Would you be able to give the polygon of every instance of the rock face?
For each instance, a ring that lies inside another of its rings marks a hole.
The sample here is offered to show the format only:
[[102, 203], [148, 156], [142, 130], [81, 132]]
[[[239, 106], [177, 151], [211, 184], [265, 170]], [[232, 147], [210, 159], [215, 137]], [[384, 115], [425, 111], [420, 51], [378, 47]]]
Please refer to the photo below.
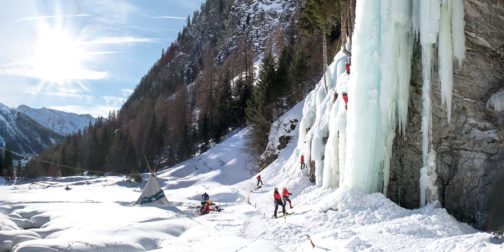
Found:
[[[454, 79], [451, 122], [448, 123], [446, 112], [441, 103], [441, 94], [438, 72], [434, 73], [432, 86], [433, 144], [436, 155], [437, 184], [439, 191], [439, 200], [448, 212], [460, 220], [467, 222], [480, 229], [489, 230], [504, 230], [504, 111], [499, 112], [485, 105], [490, 97], [504, 87], [504, 22], [504, 2], [500, 0], [464, 0], [465, 18], [466, 57], [460, 69], [454, 62]], [[402, 206], [410, 208], [419, 207], [419, 176], [422, 165], [422, 135], [421, 128], [422, 100], [421, 87], [422, 83], [420, 47], [415, 50], [409, 109], [409, 117], [406, 135], [396, 137], [392, 154], [390, 182], [387, 196]]]

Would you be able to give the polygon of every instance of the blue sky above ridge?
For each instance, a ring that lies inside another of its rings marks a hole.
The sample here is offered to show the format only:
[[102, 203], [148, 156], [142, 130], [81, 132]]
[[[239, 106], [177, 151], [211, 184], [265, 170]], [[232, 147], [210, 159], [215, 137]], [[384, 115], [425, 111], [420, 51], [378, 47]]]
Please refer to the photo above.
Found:
[[2, 2], [0, 10], [0, 32], [3, 38], [0, 42], [0, 103], [13, 107], [23, 104], [36, 108], [45, 107], [76, 113], [106, 116], [110, 110], [117, 110], [131, 93], [141, 78], [159, 57], [163, 48], [167, 48], [176, 38], [178, 33], [186, 23], [185, 19], [200, 7], [202, 0], [156, 0], [142, 1], [120, 0], [97, 0], [75, 1], [51, 0], [18, 0]]

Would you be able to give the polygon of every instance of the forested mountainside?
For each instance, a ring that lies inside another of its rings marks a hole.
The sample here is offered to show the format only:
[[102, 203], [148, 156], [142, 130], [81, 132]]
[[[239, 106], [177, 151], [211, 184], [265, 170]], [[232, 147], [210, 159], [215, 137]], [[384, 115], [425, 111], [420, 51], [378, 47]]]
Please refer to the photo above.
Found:
[[74, 113], [70, 113], [46, 108], [36, 109], [29, 107], [25, 105], [21, 105], [16, 108], [17, 111], [22, 113], [34, 120], [41, 125], [61, 135], [69, 135], [73, 133], [76, 133], [80, 130], [82, 130], [90, 124], [94, 124], [97, 119], [88, 114], [84, 115], [79, 115]]
[[[203, 151], [220, 141], [225, 134], [235, 128], [245, 126], [247, 115], [255, 123], [261, 124], [261, 130], [256, 132], [256, 150], [261, 153], [265, 146], [270, 123], [287, 109], [302, 100], [322, 74], [322, 43], [319, 34], [308, 35], [300, 27], [302, 1], [288, 0], [277, 1], [263, 0], [258, 1], [240, 0], [208, 0], [187, 21], [186, 25], [177, 38], [166, 50], [162, 50], [160, 58], [140, 81], [134, 92], [119, 111], [111, 113], [106, 122], [100, 122], [78, 134], [67, 137], [62, 144], [52, 147], [40, 155], [40, 159], [49, 160], [53, 163], [97, 171], [103, 171], [127, 173], [134, 171], [146, 171], [144, 156], [149, 160], [162, 160], [168, 164], [175, 164]], [[327, 32], [328, 54], [333, 56], [340, 41], [340, 19], [334, 18]], [[55, 173], [58, 166], [31, 162], [27, 168], [32, 176]], [[66, 169], [62, 174], [74, 174], [78, 172]], [[263, 61], [262, 76], [259, 65]], [[264, 117], [260, 114], [266, 111], [268, 115]]]
[[51, 145], [61, 141], [64, 137], [42, 126], [25, 115], [14, 110], [0, 103], [0, 146], [6, 147], [15, 152], [27, 154], [36, 154], [41, 152], [46, 148]]

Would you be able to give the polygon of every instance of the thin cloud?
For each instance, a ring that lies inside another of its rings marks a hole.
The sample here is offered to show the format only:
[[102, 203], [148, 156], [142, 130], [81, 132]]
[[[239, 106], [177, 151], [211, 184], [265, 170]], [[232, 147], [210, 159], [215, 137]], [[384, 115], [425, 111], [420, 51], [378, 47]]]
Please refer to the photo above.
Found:
[[95, 97], [89, 95], [85, 95], [72, 93], [54, 92], [45, 92], [40, 94], [42, 94], [59, 97], [67, 97], [75, 99], [84, 100], [91, 100]]
[[151, 18], [158, 19], [169, 19], [180, 20], [184, 20], [188, 19], [186, 17], [172, 16], [155, 16]]
[[15, 20], [14, 22], [20, 22], [33, 21], [51, 19], [70, 18], [82, 17], [86, 17], [91, 16], [88, 14], [77, 14], [73, 15], [50, 15], [38, 16], [26, 17]]
[[94, 52], [87, 52], [88, 55], [101, 55], [116, 54], [121, 53], [118, 51], [96, 51]]
[[153, 38], [142, 38], [127, 36], [123, 37], [105, 37], [94, 40], [83, 42], [81, 43], [84, 44], [90, 45], [103, 44], [114, 44], [135, 43], [149, 43], [157, 41], [157, 39]]
[[[50, 79], [50, 76], [46, 76], [48, 75], [42, 71], [38, 71], [38, 70], [29, 65], [19, 65], [21, 66], [4, 67], [0, 67], [0, 75], [21, 76], [28, 77], [41, 80], [46, 80]], [[84, 68], [79, 68], [69, 72], [64, 73], [60, 78], [64, 80], [97, 80], [105, 78], [109, 72], [103, 71], [95, 71]]]

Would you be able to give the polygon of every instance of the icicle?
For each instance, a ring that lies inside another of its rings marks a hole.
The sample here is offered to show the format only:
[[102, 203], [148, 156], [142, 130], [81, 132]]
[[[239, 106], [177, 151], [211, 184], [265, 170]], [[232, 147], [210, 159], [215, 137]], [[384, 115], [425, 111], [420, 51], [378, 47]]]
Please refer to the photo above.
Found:
[[421, 168], [420, 173], [420, 184], [424, 186], [420, 186], [420, 206], [425, 206], [426, 204], [438, 199], [437, 190], [435, 183], [437, 176], [435, 172], [435, 165], [436, 153], [432, 150], [428, 156], [427, 165]]
[[344, 180], [343, 184], [366, 192], [382, 191], [386, 195], [390, 170], [390, 160], [395, 132], [398, 127], [404, 133], [407, 117], [409, 94], [409, 85], [411, 74], [412, 44], [413, 38], [411, 15], [411, 1], [383, 0], [381, 1], [357, 1], [357, 10], [356, 29], [354, 33], [353, 72], [349, 86], [349, 104], [347, 134], [347, 145]]
[[439, 73], [441, 84], [441, 91], [442, 105], [446, 106], [447, 114], [447, 119], [449, 124], [451, 117], [451, 106], [453, 83], [453, 68], [452, 61], [453, 57], [452, 40], [451, 24], [452, 20], [452, 0], [444, 0], [441, 6], [440, 17], [439, 40], [438, 50], [439, 66]]
[[[428, 179], [423, 179], [429, 171], [433, 172], [434, 171], [433, 167], [429, 166], [429, 156], [434, 155], [431, 159], [435, 159], [435, 153], [431, 149], [432, 126], [431, 93], [432, 61], [433, 55], [433, 48], [436, 43], [439, 30], [440, 10], [440, 4], [439, 0], [424, 0], [420, 5], [420, 10], [414, 10], [420, 12], [420, 40], [422, 47], [422, 74], [423, 78], [422, 95], [423, 108], [422, 113], [422, 124], [421, 126], [423, 138], [422, 143], [422, 151], [423, 167], [419, 170], [421, 171], [420, 188], [420, 199], [425, 199], [420, 201], [421, 205], [425, 204], [425, 200], [426, 194], [430, 194], [429, 192], [436, 189], [432, 187], [427, 183]], [[436, 175], [430, 174], [432, 176]]]
[[464, 16], [464, 5], [463, 0], [453, 0], [452, 5], [452, 22], [453, 44], [453, 53], [458, 62], [458, 68], [462, 67], [462, 63], [465, 57], [465, 50], [466, 52], [465, 44], [464, 25], [465, 27]]
[[380, 158], [376, 154], [376, 150], [381, 150], [381, 146], [377, 145], [379, 134], [378, 130], [380, 117], [379, 101], [380, 69], [380, 12], [378, 12], [380, 5], [380, 1], [357, 1], [356, 6], [356, 20], [355, 29], [352, 40], [357, 43], [353, 43], [352, 62], [353, 67], [349, 87], [349, 92], [347, 132], [347, 153], [345, 175], [345, 185], [364, 192], [373, 192], [378, 191], [379, 169], [376, 160]]

